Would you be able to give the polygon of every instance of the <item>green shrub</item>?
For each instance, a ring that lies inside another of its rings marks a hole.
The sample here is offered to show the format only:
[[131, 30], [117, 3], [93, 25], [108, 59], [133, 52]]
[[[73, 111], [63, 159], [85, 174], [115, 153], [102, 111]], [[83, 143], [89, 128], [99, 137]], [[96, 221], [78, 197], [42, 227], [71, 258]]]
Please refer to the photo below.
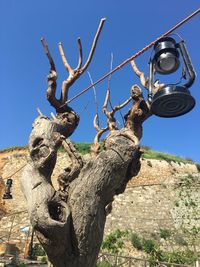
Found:
[[160, 229], [160, 237], [166, 240], [166, 239], [170, 238], [171, 234], [169, 230], [167, 229]]
[[142, 250], [143, 249], [142, 242], [138, 234], [136, 233], [132, 233], [131, 238], [131, 242], [133, 246], [134, 247], [139, 250]]
[[35, 258], [35, 259], [39, 256], [45, 256], [46, 254], [44, 250], [41, 245], [37, 243], [37, 245], [36, 243], [34, 247], [33, 248], [33, 258]]
[[101, 261], [103, 262], [98, 262], [96, 266], [97, 267], [112, 267], [112, 265], [107, 261]]
[[47, 261], [47, 257], [45, 256], [44, 255], [41, 259], [41, 263], [46, 263]]
[[156, 248], [156, 244], [154, 240], [148, 239], [144, 239], [143, 242], [143, 249], [146, 253], [150, 254], [154, 252], [155, 252]]
[[151, 147], [146, 145], [142, 145], [141, 148], [142, 149], [147, 151], [151, 150]]
[[[133, 233], [131, 236], [131, 241], [134, 247], [145, 252], [149, 255], [148, 259], [150, 267], [153, 267], [158, 266], [156, 261], [165, 262], [179, 264], [184, 264], [193, 265], [197, 259], [199, 256], [200, 258], [200, 252], [197, 256], [195, 252], [190, 250], [186, 248], [186, 250], [168, 252], [161, 249], [158, 243], [154, 240], [149, 239], [145, 239], [141, 240], [137, 233]], [[170, 231], [167, 229], [160, 229], [160, 237], [166, 239], [170, 237], [171, 235]], [[187, 242], [179, 235], [178, 235], [176, 236], [175, 237], [175, 241], [181, 245], [187, 246]], [[196, 236], [200, 230], [200, 228], [196, 227], [192, 227], [189, 234], [193, 234], [195, 238]]]
[[196, 262], [197, 258], [197, 256], [195, 256], [194, 252], [190, 250], [185, 250], [187, 251], [179, 251], [167, 252], [163, 252], [163, 261], [170, 262], [168, 263], [185, 264], [194, 264]]
[[122, 231], [118, 229], [117, 230], [108, 235], [103, 241], [102, 244], [102, 249], [105, 249], [110, 252], [115, 254], [117, 253], [123, 248], [124, 242], [122, 238], [128, 235], [128, 231]]

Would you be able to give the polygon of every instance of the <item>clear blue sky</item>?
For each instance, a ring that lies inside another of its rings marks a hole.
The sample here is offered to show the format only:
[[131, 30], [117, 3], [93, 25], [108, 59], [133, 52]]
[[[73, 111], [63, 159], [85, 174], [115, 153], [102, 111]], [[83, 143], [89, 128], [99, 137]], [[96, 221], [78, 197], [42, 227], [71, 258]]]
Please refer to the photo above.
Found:
[[[178, 1], [170, 0], [166, 1], [154, 0], [148, 1], [142, 0], [138, 1], [128, 0], [123, 1], [115, 0], [105, 0], [97, 1], [93, 0], [73, 1], [59, 0], [55, 1], [49, 0], [37, 0], [33, 1], [21, 0], [0, 0], [0, 7], [1, 12], [0, 21], [0, 86], [1, 90], [0, 105], [1, 115], [0, 148], [27, 144], [32, 122], [37, 115], [36, 108], [39, 107], [48, 116], [53, 109], [45, 99], [46, 86], [46, 76], [49, 70], [48, 62], [39, 39], [44, 36], [55, 60], [59, 76], [58, 91], [62, 80], [66, 78], [67, 74], [62, 64], [57, 47], [58, 42], [62, 41], [66, 53], [71, 64], [75, 67], [77, 60], [77, 52], [76, 39], [80, 36], [82, 41], [84, 58], [87, 57], [92, 41], [100, 20], [103, 16], [107, 18], [91, 64], [89, 70], [94, 81], [109, 71], [110, 59], [110, 53], [114, 52], [114, 66], [117, 65], [194, 11], [199, 7], [198, 1], [190, 1], [186, 0]], [[195, 83], [191, 89], [192, 94], [196, 100], [196, 106], [194, 110], [184, 116], [177, 118], [165, 119], [154, 116], [145, 122], [143, 136], [141, 143], [157, 150], [192, 158], [200, 163], [200, 134], [200, 85], [198, 76]], [[95, 133], [92, 125], [92, 121], [95, 111], [93, 91], [91, 90], [70, 104], [81, 116], [81, 123], [71, 139], [75, 141], [92, 141]], [[197, 73], [200, 74], [200, 39], [199, 35], [200, 23], [200, 14], [177, 30], [177, 32], [182, 35], [186, 42], [192, 61]], [[117, 104], [127, 99], [131, 86], [135, 83], [139, 82], [128, 64], [121, 70], [113, 74], [111, 85], [112, 103]], [[71, 96], [88, 86], [90, 82], [86, 72], [73, 86], [70, 92]], [[148, 72], [147, 62], [150, 56], [151, 49], [135, 61], [142, 71]], [[107, 80], [96, 86], [100, 106], [103, 100], [107, 84]], [[100, 125], [104, 126], [105, 121], [102, 117]]]

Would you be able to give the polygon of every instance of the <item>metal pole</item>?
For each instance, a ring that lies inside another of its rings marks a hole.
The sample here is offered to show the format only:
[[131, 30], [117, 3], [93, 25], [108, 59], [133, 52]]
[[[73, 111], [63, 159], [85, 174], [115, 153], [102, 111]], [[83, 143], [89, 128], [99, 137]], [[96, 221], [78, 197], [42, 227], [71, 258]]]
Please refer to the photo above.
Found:
[[154, 66], [151, 58], [150, 57], [149, 68], [149, 88], [148, 99], [151, 103], [152, 99], [153, 92], [154, 86]]
[[28, 256], [29, 259], [33, 259], [33, 247], [34, 233], [34, 229], [33, 227], [32, 231], [30, 243], [29, 245]]
[[8, 243], [9, 243], [11, 235], [14, 222], [15, 218], [15, 216], [14, 214], [12, 221], [10, 229], [8, 236], [7, 244]]

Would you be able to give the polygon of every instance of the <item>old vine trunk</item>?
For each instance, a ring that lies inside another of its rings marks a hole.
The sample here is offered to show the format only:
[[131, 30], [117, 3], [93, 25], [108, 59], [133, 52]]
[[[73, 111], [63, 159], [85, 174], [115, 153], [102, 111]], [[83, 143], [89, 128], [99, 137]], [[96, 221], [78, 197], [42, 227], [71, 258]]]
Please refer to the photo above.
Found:
[[[95, 267], [103, 236], [104, 229], [107, 213], [115, 195], [123, 193], [129, 180], [140, 171], [140, 154], [139, 141], [142, 135], [142, 124], [151, 114], [148, 101], [144, 100], [141, 89], [136, 85], [132, 86], [130, 98], [121, 105], [113, 107], [111, 111], [107, 110], [110, 99], [110, 93], [108, 89], [102, 111], [107, 118], [107, 126], [101, 130], [97, 122], [97, 113], [94, 120], [94, 127], [98, 131], [91, 149], [91, 158], [86, 163], [73, 145], [67, 138], [73, 133], [79, 122], [79, 116], [66, 104], [69, 88], [87, 68], [93, 55], [104, 20], [102, 19], [94, 39], [93, 44], [86, 63], [82, 67], [82, 45], [78, 38], [79, 59], [77, 69], [72, 69], [67, 60], [61, 43], [59, 43], [60, 54], [65, 67], [69, 73], [69, 77], [62, 82], [62, 90], [60, 100], [55, 97], [57, 74], [55, 65], [44, 39], [41, 39], [51, 67], [48, 79], [47, 99], [57, 112], [51, 119], [42, 114], [35, 120], [29, 141], [30, 160], [23, 172], [21, 181], [23, 192], [26, 198], [31, 222], [38, 239], [47, 253], [50, 265], [56, 267]], [[55, 190], [51, 181], [51, 176], [56, 163], [57, 151], [62, 144], [70, 158], [70, 167], [68, 162], [58, 177], [59, 190]], [[116, 123], [115, 112], [122, 108], [132, 101], [131, 107], [125, 116], [125, 125], [123, 129], [118, 129]], [[110, 132], [105, 139], [103, 149], [100, 153], [100, 146], [99, 142], [101, 135], [106, 131]]]

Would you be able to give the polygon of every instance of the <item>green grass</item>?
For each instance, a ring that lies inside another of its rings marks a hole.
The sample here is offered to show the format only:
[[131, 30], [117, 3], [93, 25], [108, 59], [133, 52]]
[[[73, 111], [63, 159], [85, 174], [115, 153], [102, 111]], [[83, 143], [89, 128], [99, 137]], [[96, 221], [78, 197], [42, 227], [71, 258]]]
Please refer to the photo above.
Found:
[[[169, 162], [186, 163], [195, 164], [197, 167], [200, 172], [200, 165], [199, 163], [195, 163], [192, 159], [182, 157], [166, 153], [155, 151], [150, 148], [151, 147], [146, 146], [142, 146], [142, 148], [144, 151], [142, 158], [147, 159], [152, 159], [163, 160]], [[82, 155], [89, 153], [90, 151], [90, 149], [91, 143], [87, 142], [78, 142], [74, 144], [79, 153], [84, 154]], [[3, 149], [0, 149], [0, 153], [13, 151], [15, 150], [19, 150], [28, 149], [28, 146], [15, 146], [7, 148]], [[60, 147], [59, 152], [63, 152], [65, 151], [64, 148]]]
[[143, 153], [142, 158], [149, 159], [166, 160], [164, 161], [171, 162], [184, 163], [188, 163], [195, 164], [195, 163], [192, 159], [188, 159], [174, 155], [166, 153], [155, 151], [150, 149], [146, 150], [144, 148], [144, 155]]
[[11, 146], [13, 147], [3, 148], [5, 149], [0, 149], [0, 153], [10, 152], [16, 150], [21, 150], [28, 149], [28, 146]]
[[79, 143], [75, 143], [75, 146], [79, 153], [84, 154], [86, 154], [90, 152], [91, 143], [85, 142], [77, 142]]
[[[87, 142], [80, 142], [74, 143], [73, 141], [73, 143], [75, 146], [78, 152], [84, 155], [85, 154], [86, 154], [90, 153], [90, 149], [91, 143]], [[62, 146], [59, 148], [59, 152], [65, 152], [65, 150]]]

